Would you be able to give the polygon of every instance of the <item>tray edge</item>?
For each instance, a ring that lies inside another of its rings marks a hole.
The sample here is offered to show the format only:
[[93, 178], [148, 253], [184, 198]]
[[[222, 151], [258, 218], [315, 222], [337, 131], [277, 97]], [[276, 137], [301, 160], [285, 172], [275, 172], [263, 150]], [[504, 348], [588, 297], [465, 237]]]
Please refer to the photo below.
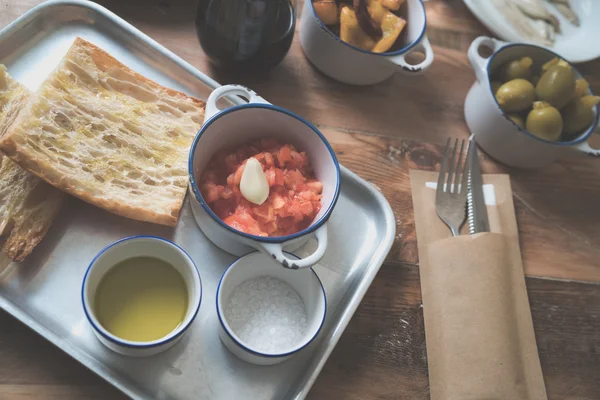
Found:
[[14, 303], [0, 296], [0, 308], [19, 321], [56, 347], [62, 352], [78, 362], [103, 380], [133, 399], [141, 399], [150, 398], [147, 394], [138, 390], [136, 385], [122, 383], [123, 378], [109, 369], [101, 363], [96, 361], [85, 352], [78, 348], [72, 346], [50, 330], [30, 316]]
[[[385, 240], [381, 242], [369, 264], [366, 268], [368, 270], [367, 279], [363, 278], [349, 301], [349, 307], [346, 307], [338, 323], [331, 330], [334, 334], [330, 337], [325, 350], [320, 356], [318, 362], [310, 364], [308, 369], [313, 370], [308, 377], [300, 381], [296, 386], [303, 387], [291, 398], [294, 400], [301, 400], [306, 397], [347, 327], [349, 323], [388, 255], [394, 242], [396, 229], [395, 218], [392, 208], [384, 195], [368, 182], [347, 168], [340, 164], [342, 175], [346, 175], [348, 179], [354, 180], [363, 186], [377, 201], [381, 205], [384, 215], [388, 232]], [[325, 346], [324, 342], [321, 346]]]

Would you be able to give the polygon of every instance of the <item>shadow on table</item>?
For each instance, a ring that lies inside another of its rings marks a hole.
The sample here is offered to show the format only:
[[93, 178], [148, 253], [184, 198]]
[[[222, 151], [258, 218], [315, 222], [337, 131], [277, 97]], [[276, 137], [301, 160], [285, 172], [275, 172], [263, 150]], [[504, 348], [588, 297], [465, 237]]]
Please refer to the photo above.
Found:
[[96, 2], [134, 25], [139, 22], [160, 26], [181, 26], [182, 23], [187, 23], [194, 21], [198, 2], [197, 0], [96, 0]]

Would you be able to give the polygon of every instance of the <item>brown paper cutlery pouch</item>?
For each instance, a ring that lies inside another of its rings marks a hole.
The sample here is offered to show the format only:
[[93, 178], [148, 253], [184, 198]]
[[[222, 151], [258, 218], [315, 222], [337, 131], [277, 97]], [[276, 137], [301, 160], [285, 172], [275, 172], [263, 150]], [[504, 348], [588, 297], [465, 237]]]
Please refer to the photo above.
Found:
[[505, 175], [483, 175], [484, 184], [493, 184], [495, 193], [495, 205], [487, 206], [491, 233], [466, 234], [467, 224], [463, 228], [464, 235], [452, 237], [450, 231], [437, 215], [435, 209], [435, 189], [426, 186], [426, 182], [437, 182], [438, 173], [411, 170], [411, 182], [419, 256], [419, 262], [429, 373], [431, 400], [538, 400], [547, 399], [536, 343], [527, 294], [519, 246], [518, 233], [509, 177]]

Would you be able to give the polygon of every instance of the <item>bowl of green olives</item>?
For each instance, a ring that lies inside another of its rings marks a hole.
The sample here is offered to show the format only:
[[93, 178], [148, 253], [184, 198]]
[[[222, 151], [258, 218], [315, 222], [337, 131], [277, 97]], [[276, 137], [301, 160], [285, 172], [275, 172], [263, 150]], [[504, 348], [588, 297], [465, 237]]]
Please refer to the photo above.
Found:
[[[600, 150], [592, 148], [587, 141], [597, 128], [599, 119], [598, 105], [600, 97], [594, 96], [588, 82], [570, 63], [548, 49], [529, 44], [508, 43], [483, 36], [474, 40], [468, 51], [469, 60], [474, 69], [477, 80], [467, 94], [464, 111], [467, 124], [480, 147], [493, 158], [507, 165], [525, 168], [540, 167], [570, 154], [576, 153], [600, 156]], [[488, 59], [479, 54], [480, 47], [488, 47], [493, 53]]]

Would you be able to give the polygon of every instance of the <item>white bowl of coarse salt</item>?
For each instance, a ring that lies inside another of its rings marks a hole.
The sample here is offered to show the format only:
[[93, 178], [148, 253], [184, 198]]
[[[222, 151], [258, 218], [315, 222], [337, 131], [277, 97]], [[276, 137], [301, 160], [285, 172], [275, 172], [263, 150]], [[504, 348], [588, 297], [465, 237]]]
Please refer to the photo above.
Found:
[[249, 363], [260, 365], [270, 365], [279, 363], [284, 361], [307, 346], [318, 334], [324, 322], [326, 313], [326, 298], [324, 289], [320, 280], [312, 268], [293, 270], [285, 268], [263, 253], [255, 252], [242, 257], [229, 266], [220, 280], [217, 291], [217, 312], [220, 323], [219, 335], [223, 343], [235, 356]]

